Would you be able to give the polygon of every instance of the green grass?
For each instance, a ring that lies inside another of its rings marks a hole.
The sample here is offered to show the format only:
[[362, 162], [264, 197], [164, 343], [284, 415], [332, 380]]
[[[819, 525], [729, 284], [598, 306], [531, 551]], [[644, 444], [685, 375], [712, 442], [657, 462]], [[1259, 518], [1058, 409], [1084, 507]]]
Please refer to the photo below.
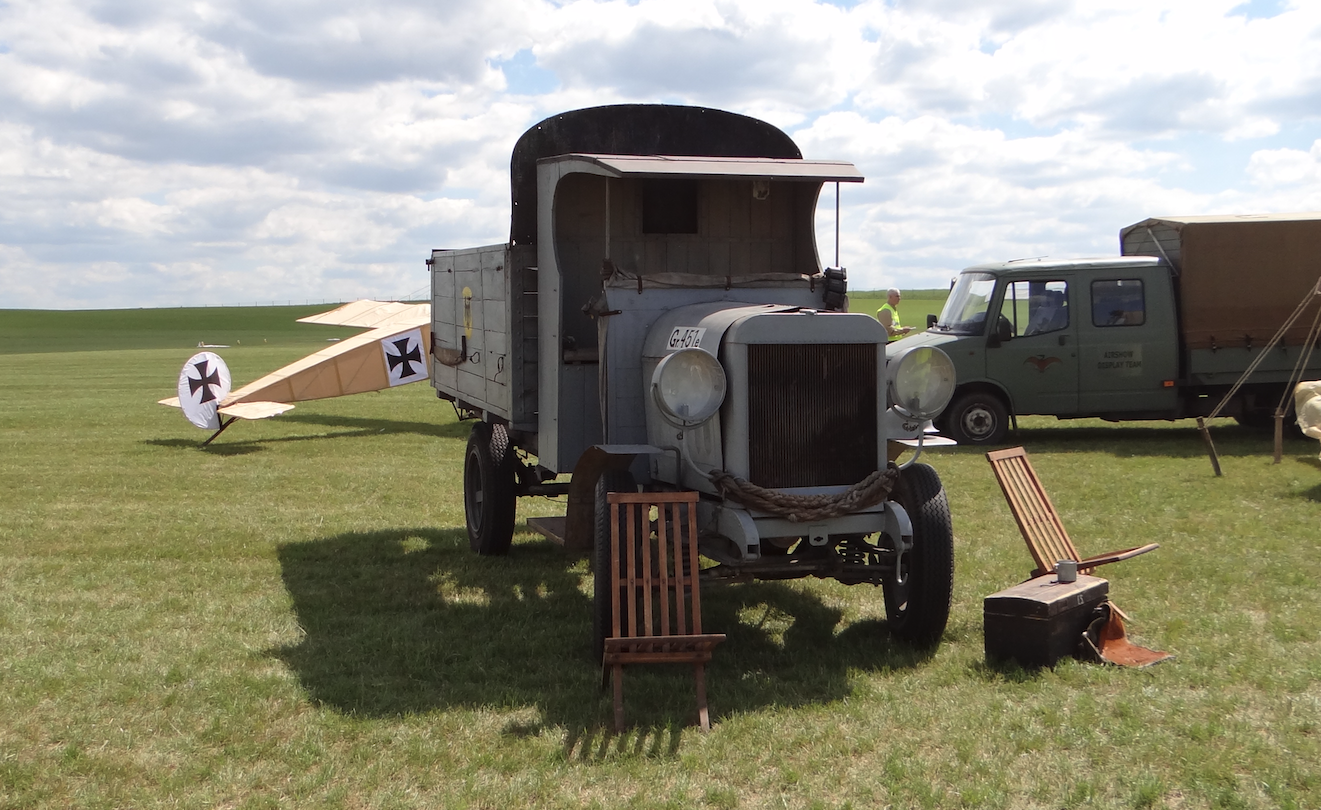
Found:
[[[1042, 672], [986, 665], [981, 646], [981, 598], [1023, 579], [1031, 563], [981, 452], [966, 447], [928, 456], [948, 488], [956, 531], [956, 598], [946, 639], [931, 656], [917, 654], [888, 638], [879, 591], [818, 581], [729, 585], [703, 591], [707, 628], [729, 634], [707, 673], [715, 730], [706, 736], [683, 724], [693, 711], [691, 675], [679, 668], [631, 671], [624, 684], [632, 732], [610, 733], [610, 702], [588, 653], [591, 579], [585, 563], [522, 531], [508, 558], [480, 559], [466, 549], [459, 476], [467, 430], [425, 385], [299, 406], [279, 419], [236, 424], [209, 448], [177, 412], [159, 406], [198, 339], [180, 325], [171, 348], [135, 348], [160, 312], [87, 315], [106, 338], [97, 351], [0, 354], [0, 808], [234, 807], [862, 807], [1313, 808], [1321, 806], [1321, 596], [1316, 575], [1321, 478], [1315, 441], [1290, 440], [1282, 465], [1271, 465], [1269, 436], [1218, 423], [1214, 431], [1226, 475], [1215, 478], [1191, 424], [1023, 421], [1019, 434], [1079, 547], [1091, 553], [1157, 539], [1161, 550], [1104, 570], [1138, 640], [1178, 656], [1149, 670], [1130, 671], [1066, 661]], [[242, 348], [224, 352], [238, 385], [305, 353], [307, 340], [285, 309], [245, 311]], [[520, 519], [563, 509], [554, 500], [520, 502]], [[78, 347], [79, 319], [70, 313], [61, 333]]]
[[[949, 293], [949, 289], [935, 290], [902, 290], [902, 302], [899, 307], [900, 319], [903, 325], [914, 327], [914, 331], [925, 331], [928, 314], [939, 314]], [[877, 311], [887, 300], [887, 291], [850, 291], [849, 296], [849, 311], [875, 315]]]
[[295, 319], [334, 309], [335, 304], [274, 307], [230, 307], [72, 311], [40, 310], [0, 310], [0, 354], [37, 353], [192, 347], [200, 343], [226, 344], [236, 349], [271, 343], [304, 346], [353, 333], [340, 327], [297, 323]]

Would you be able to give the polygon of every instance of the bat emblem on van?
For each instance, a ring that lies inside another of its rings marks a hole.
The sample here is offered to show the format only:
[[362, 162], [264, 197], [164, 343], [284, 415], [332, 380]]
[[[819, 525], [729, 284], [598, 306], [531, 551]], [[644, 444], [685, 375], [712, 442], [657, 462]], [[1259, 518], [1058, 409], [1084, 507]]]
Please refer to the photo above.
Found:
[[1063, 361], [1059, 358], [1054, 356], [1048, 357], [1043, 354], [1026, 358], [1025, 363], [1034, 365], [1040, 373], [1044, 373], [1049, 366], [1053, 364], [1062, 364]]

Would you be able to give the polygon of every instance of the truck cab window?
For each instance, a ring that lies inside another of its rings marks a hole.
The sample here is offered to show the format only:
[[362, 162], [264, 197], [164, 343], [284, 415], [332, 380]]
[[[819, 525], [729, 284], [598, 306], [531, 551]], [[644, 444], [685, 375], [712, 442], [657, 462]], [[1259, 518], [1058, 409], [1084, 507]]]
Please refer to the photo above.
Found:
[[698, 234], [698, 185], [695, 180], [679, 179], [647, 179], [642, 182], [642, 229], [644, 234]]
[[1014, 282], [1006, 288], [1001, 314], [1011, 323], [1013, 337], [1024, 337], [1055, 332], [1069, 327], [1068, 286], [1065, 280], [1024, 280]]
[[1095, 280], [1091, 285], [1092, 303], [1092, 322], [1094, 326], [1101, 327], [1141, 325], [1145, 323], [1145, 300], [1142, 280], [1138, 279]]

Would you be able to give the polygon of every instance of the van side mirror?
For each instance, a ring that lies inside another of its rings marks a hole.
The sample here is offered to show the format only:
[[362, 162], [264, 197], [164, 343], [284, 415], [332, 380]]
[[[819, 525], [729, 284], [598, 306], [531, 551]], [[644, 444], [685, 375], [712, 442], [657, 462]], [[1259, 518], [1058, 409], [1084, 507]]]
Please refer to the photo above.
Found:
[[926, 320], [926, 328], [930, 329], [935, 326], [938, 321], [938, 315], [934, 313], [928, 313]]
[[995, 328], [988, 343], [988, 347], [997, 347], [1003, 343], [1012, 339], [1013, 335], [1013, 326], [1005, 316], [1001, 315], [997, 317]]

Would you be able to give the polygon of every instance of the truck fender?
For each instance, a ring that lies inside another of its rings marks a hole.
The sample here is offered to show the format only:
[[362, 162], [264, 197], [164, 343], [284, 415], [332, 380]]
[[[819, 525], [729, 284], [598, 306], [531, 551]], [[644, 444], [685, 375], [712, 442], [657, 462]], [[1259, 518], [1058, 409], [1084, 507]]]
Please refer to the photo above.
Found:
[[567, 498], [565, 534], [565, 550], [588, 552], [593, 548], [594, 540], [595, 488], [601, 475], [606, 469], [628, 470], [637, 456], [661, 453], [660, 449], [650, 445], [595, 445], [590, 447], [580, 456], [573, 470]]

